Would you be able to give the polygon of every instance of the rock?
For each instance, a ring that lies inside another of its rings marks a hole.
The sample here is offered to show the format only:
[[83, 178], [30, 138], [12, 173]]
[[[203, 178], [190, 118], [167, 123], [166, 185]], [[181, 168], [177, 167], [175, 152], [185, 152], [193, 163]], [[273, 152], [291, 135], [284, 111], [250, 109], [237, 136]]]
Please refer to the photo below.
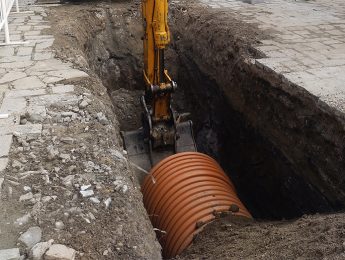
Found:
[[24, 186], [23, 188], [25, 192], [30, 192], [31, 191], [31, 187], [27, 186]]
[[104, 203], [107, 210], [108, 209], [111, 203], [112, 199], [110, 197], [105, 200], [104, 199]]
[[80, 192], [83, 197], [85, 198], [90, 197], [94, 195], [94, 191], [92, 190], [83, 190], [85, 191], [81, 190]]
[[18, 260], [20, 259], [20, 255], [19, 248], [12, 248], [10, 249], [4, 249], [0, 250], [0, 259], [3, 260]]
[[65, 179], [64, 177], [62, 181], [64, 186], [69, 187], [71, 187], [73, 183], [75, 176], [76, 175], [69, 175], [65, 177]]
[[18, 240], [26, 245], [26, 247], [31, 248], [41, 240], [42, 235], [42, 231], [39, 227], [35, 226], [36, 227], [31, 227], [24, 233], [20, 236]]
[[82, 109], [86, 108], [89, 104], [88, 99], [86, 99], [82, 100], [79, 104], [79, 108]]
[[34, 246], [33, 247], [30, 252], [30, 259], [35, 260], [41, 260], [46, 251], [49, 249], [52, 244], [54, 240], [50, 240], [47, 242], [42, 242], [38, 243]]
[[62, 221], [58, 221], [54, 223], [56, 224], [55, 225], [56, 229], [60, 230], [64, 229], [65, 226], [63, 222]]
[[81, 191], [84, 191], [90, 188], [91, 188], [92, 185], [90, 184], [88, 185], [82, 185], [81, 187]]
[[67, 161], [69, 161], [71, 159], [70, 154], [67, 154], [63, 153], [59, 155], [60, 159]]
[[31, 214], [29, 213], [17, 219], [16, 220], [14, 223], [15, 226], [18, 227], [19, 227], [28, 223], [31, 217]]
[[75, 259], [76, 251], [73, 249], [61, 244], [55, 244], [51, 246], [45, 254], [44, 259], [47, 260], [73, 260]]
[[74, 143], [74, 139], [70, 137], [64, 137], [60, 139], [62, 140], [61, 141], [64, 143], [69, 144], [73, 144]]
[[103, 125], [108, 125], [109, 123], [109, 122], [105, 115], [101, 112], [97, 113], [96, 117], [99, 122]]
[[25, 201], [30, 200], [34, 197], [33, 196], [32, 192], [30, 192], [25, 194], [21, 196], [20, 195], [19, 201]]
[[99, 204], [100, 202], [100, 200], [99, 199], [95, 197], [91, 197], [90, 200], [92, 203]]
[[50, 146], [47, 147], [48, 157], [49, 160], [53, 160], [59, 153], [60, 152], [56, 149], [54, 149], [54, 147], [50, 145]]

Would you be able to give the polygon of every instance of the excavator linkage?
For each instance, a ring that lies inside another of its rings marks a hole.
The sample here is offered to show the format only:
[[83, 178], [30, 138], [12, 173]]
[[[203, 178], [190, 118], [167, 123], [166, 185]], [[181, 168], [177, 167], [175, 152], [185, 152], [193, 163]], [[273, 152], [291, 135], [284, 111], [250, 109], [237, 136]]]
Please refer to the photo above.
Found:
[[166, 146], [161, 148], [155, 149], [150, 149], [150, 143], [145, 135], [143, 127], [137, 130], [132, 131], [122, 132], [121, 133], [124, 143], [124, 147], [132, 164], [145, 170], [145, 171], [149, 171], [152, 167], [165, 158], [176, 153], [184, 152], [189, 151], [196, 151], [196, 147], [193, 135], [192, 122], [188, 120], [187, 122], [176, 123], [176, 134], [175, 147], [171, 146]]

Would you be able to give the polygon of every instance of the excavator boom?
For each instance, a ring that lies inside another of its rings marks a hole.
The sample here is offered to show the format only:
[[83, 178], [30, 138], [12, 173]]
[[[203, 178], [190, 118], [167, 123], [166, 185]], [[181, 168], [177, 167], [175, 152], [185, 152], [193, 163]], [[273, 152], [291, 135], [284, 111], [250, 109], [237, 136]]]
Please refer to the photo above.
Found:
[[187, 151], [196, 151], [196, 146], [194, 141], [191, 121], [180, 122], [181, 118], [177, 112], [173, 110], [171, 104], [173, 92], [177, 90], [177, 84], [171, 78], [165, 68], [164, 59], [164, 52], [170, 42], [170, 33], [168, 25], [168, 0], [142, 0], [142, 15], [144, 31], [143, 41], [144, 57], [144, 65], [143, 76], [145, 87], [145, 92], [140, 101], [143, 109], [142, 116], [142, 123], [143, 127], [138, 130], [122, 133], [125, 147], [132, 162], [144, 169], [148, 170], [154, 165], [166, 157], [176, 153]]

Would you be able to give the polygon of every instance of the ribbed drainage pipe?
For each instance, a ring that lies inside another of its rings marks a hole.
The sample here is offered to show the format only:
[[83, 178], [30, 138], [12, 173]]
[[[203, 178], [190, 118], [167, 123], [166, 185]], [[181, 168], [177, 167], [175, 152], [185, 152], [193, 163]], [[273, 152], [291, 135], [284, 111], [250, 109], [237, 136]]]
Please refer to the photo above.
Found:
[[229, 211], [235, 215], [244, 217], [251, 218], [250, 214], [237, 196], [235, 188], [233, 184], [216, 161], [207, 155], [195, 152], [185, 152], [173, 155], [163, 160], [151, 169], [150, 173], [145, 179], [142, 186], [142, 190], [144, 198], [144, 203], [154, 228], [160, 230], [158, 237], [163, 249], [163, 256], [167, 258], [173, 257], [181, 253], [192, 241], [195, 234], [199, 232], [203, 225], [206, 224], [215, 218], [216, 213]]

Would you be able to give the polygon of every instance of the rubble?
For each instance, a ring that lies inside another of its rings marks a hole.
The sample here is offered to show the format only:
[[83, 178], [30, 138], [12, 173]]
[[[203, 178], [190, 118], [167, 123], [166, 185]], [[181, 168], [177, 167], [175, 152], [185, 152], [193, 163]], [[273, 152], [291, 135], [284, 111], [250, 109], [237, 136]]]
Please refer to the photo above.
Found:
[[13, 248], [9, 249], [0, 249], [0, 259], [3, 260], [18, 260], [20, 259], [20, 255], [19, 248]]
[[33, 246], [30, 251], [30, 258], [33, 260], [42, 260], [43, 258], [43, 256], [48, 249], [49, 249], [53, 242], [53, 240], [50, 240], [46, 242], [40, 242]]
[[24, 233], [20, 236], [18, 240], [26, 245], [26, 247], [31, 248], [41, 240], [42, 235], [42, 231], [39, 227], [35, 226], [36, 227], [31, 227]]
[[53, 244], [48, 250], [45, 254], [44, 259], [47, 260], [74, 260], [76, 255], [76, 251], [73, 249], [61, 244]]

